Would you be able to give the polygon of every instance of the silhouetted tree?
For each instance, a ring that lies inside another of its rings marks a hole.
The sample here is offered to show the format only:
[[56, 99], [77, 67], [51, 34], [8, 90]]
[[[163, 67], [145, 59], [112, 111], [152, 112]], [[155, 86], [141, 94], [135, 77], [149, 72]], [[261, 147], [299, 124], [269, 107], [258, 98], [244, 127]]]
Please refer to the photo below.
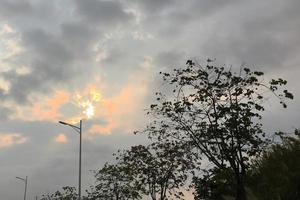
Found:
[[225, 169], [218, 169], [216, 168], [214, 172], [205, 173], [201, 178], [197, 177], [193, 177], [194, 188], [195, 190], [194, 195], [194, 199], [197, 200], [220, 200], [224, 199], [229, 196], [233, 196], [235, 192], [236, 184], [234, 180], [234, 175], [233, 171], [229, 168]]
[[245, 188], [246, 174], [249, 163], [249, 159], [259, 155], [270, 142], [262, 128], [260, 121], [264, 108], [262, 104], [267, 97], [266, 94], [273, 94], [279, 98], [281, 104], [286, 108], [285, 98], [293, 99], [293, 95], [289, 92], [281, 88], [288, 82], [282, 79], [273, 79], [269, 82], [265, 82], [263, 78], [263, 73], [258, 71], [253, 72], [247, 68], [243, 68], [237, 73], [227, 70], [222, 67], [216, 67], [212, 65], [212, 61], [208, 59], [206, 67], [199, 65], [188, 59], [185, 69], [176, 69], [171, 73], [162, 73], [164, 81], [172, 86], [173, 96], [161, 93], [157, 93], [157, 99], [156, 103], [151, 105], [149, 113], [153, 114], [155, 120], [147, 127], [146, 131], [151, 139], [155, 139], [161, 144], [172, 142], [188, 144], [194, 146], [196, 151], [207, 158], [209, 162], [213, 164], [211, 172], [230, 169], [232, 170], [236, 188], [236, 199], [243, 200], [247, 198]]
[[96, 173], [97, 184], [93, 190], [88, 194], [89, 199], [106, 200], [127, 200], [131, 199], [133, 200], [142, 198], [139, 194], [138, 189], [134, 187], [133, 182], [134, 178], [131, 174], [131, 170], [124, 165], [114, 164], [105, 164], [105, 166]]
[[[55, 193], [51, 194], [42, 195], [42, 196], [41, 200], [76, 200], [78, 199], [78, 195], [75, 187], [66, 186], [62, 188], [62, 191], [56, 191]], [[84, 200], [85, 200], [85, 198], [81, 198]]]
[[193, 162], [188, 162], [188, 158], [185, 157], [188, 146], [180, 147], [174, 143], [166, 143], [162, 144], [154, 144], [147, 146], [140, 145], [131, 147], [131, 149], [122, 153], [118, 159], [119, 159], [121, 163], [131, 169], [131, 174], [134, 176], [135, 180], [134, 184], [135, 188], [139, 188], [140, 192], [145, 195], [149, 195], [154, 200], [165, 200], [172, 195], [172, 199], [182, 199], [183, 194], [182, 191], [187, 179], [187, 174], [189, 170], [193, 169]]
[[298, 130], [295, 131], [295, 136], [289, 137], [284, 137], [282, 143], [280, 144], [273, 145], [270, 150], [264, 153], [261, 158], [255, 160], [252, 165], [252, 169], [250, 171], [250, 177], [251, 187], [259, 199], [266, 200], [296, 200], [300, 199], [300, 135]]

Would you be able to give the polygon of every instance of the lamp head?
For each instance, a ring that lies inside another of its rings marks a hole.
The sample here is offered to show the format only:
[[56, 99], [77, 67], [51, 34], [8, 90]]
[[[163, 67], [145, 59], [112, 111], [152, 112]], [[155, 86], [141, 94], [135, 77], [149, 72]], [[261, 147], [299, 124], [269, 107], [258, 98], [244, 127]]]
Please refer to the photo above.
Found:
[[66, 122], [60, 121], [59, 122], [59, 123], [64, 125], [68, 125]]

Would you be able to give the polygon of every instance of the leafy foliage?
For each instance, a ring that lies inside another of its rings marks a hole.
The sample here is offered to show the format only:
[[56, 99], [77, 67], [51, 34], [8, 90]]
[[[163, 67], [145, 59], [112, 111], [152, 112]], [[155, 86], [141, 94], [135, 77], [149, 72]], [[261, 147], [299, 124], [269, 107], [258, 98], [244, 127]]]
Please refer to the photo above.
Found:
[[270, 150], [264, 153], [262, 157], [258, 159], [253, 162], [252, 169], [250, 174], [251, 186], [255, 192], [259, 199], [274, 200], [278, 199], [287, 200], [295, 200], [300, 199], [300, 135], [298, 130], [295, 131], [295, 136], [289, 137], [285, 137], [282, 143], [280, 144], [273, 145]]
[[[53, 194], [51, 194], [43, 195], [41, 200], [76, 200], [78, 199], [78, 195], [75, 188], [73, 187], [67, 186], [62, 188], [62, 191], [57, 191]], [[84, 198], [82, 199], [84, 200]]]
[[131, 170], [127, 167], [123, 165], [104, 164], [106, 165], [96, 173], [97, 183], [95, 189], [90, 192], [88, 196], [91, 199], [108, 200], [106, 199], [115, 200], [139, 199], [141, 198], [137, 190], [132, 183], [134, 178], [131, 174]]
[[205, 67], [188, 60], [185, 68], [180, 69], [176, 69], [171, 73], [162, 73], [164, 81], [172, 86], [174, 95], [173, 97], [161, 93], [157, 93], [157, 102], [151, 105], [149, 113], [153, 115], [156, 119], [147, 127], [146, 132], [150, 138], [156, 140], [160, 143], [165, 144], [171, 141], [184, 144], [192, 145], [200, 154], [205, 156], [214, 166], [211, 170], [212, 174], [217, 169], [225, 170], [229, 168], [233, 171], [236, 188], [236, 199], [246, 199], [245, 194], [245, 178], [250, 158], [257, 156], [263, 151], [270, 142], [262, 128], [260, 121], [264, 108], [262, 104], [268, 92], [275, 95], [279, 99], [281, 104], [286, 107], [285, 99], [293, 99], [293, 94], [281, 88], [288, 82], [280, 78], [278, 79], [273, 79], [268, 83], [264, 81], [262, 72], [256, 71], [252, 72], [249, 68], [241, 68], [240, 73], [235, 73], [222, 67], [214, 67], [209, 59]]
[[121, 163], [130, 168], [135, 179], [134, 185], [145, 195], [149, 195], [153, 200], [159, 199], [160, 200], [164, 200], [172, 195], [172, 198], [182, 199], [183, 193], [178, 189], [183, 187], [187, 178], [187, 172], [194, 168], [193, 163], [188, 161], [185, 155], [187, 148], [179, 148], [179, 146], [174, 143], [169, 143], [164, 145], [158, 144], [153, 144], [150, 146], [146, 146], [140, 145], [131, 147], [130, 151], [125, 151], [121, 154], [120, 159]]
[[193, 179], [195, 191], [194, 194], [194, 199], [197, 200], [207, 200], [205, 199], [214, 200], [221, 200], [225, 199], [226, 196], [234, 196], [235, 192], [236, 184], [234, 180], [234, 175], [233, 171], [229, 168], [225, 169], [217, 169], [212, 173], [208, 173], [204, 174], [204, 176], [200, 178], [198, 177], [194, 177]]

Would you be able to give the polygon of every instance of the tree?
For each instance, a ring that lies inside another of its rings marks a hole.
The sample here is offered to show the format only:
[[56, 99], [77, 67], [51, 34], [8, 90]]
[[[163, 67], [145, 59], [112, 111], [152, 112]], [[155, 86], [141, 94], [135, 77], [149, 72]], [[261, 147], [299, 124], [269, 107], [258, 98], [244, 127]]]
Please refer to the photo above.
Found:
[[142, 194], [150, 196], [152, 200], [167, 200], [171, 195], [173, 199], [182, 199], [183, 194], [181, 190], [182, 190], [186, 180], [187, 180], [187, 172], [195, 167], [193, 163], [187, 161], [188, 159], [185, 153], [189, 146], [179, 147], [178, 144], [172, 143], [164, 143], [163, 145], [159, 144], [154, 144], [147, 146], [140, 145], [131, 147], [131, 149], [123, 152], [118, 158], [122, 164], [126, 166], [131, 170], [131, 174], [135, 177], [134, 185]]
[[193, 177], [194, 189], [195, 187], [194, 198], [196, 200], [217, 200], [226, 199], [226, 197], [232, 197], [234, 194], [234, 188], [236, 187], [234, 179], [234, 175], [231, 169], [227, 168], [228, 169], [217, 169], [211, 173], [206, 173], [201, 177]]
[[[41, 200], [76, 200], [78, 199], [78, 195], [75, 187], [66, 186], [62, 188], [62, 191], [56, 191], [55, 193], [51, 194], [43, 195]], [[83, 200], [85, 199], [84, 197]]]
[[97, 184], [93, 190], [88, 194], [89, 199], [110, 200], [124, 200], [131, 199], [133, 200], [141, 198], [139, 194], [137, 189], [132, 185], [132, 182], [134, 177], [130, 175], [131, 170], [124, 165], [112, 164], [108, 164], [106, 163], [103, 168], [99, 170], [96, 174]]
[[263, 72], [253, 71], [247, 68], [243, 68], [237, 73], [227, 70], [223, 67], [219, 67], [213, 66], [211, 60], [207, 60], [207, 66], [202, 66], [188, 59], [185, 69], [176, 69], [171, 73], [162, 73], [164, 82], [168, 83], [172, 88], [174, 95], [172, 96], [159, 92], [156, 103], [151, 105], [149, 113], [154, 116], [154, 120], [145, 130], [150, 138], [156, 138], [157, 142], [164, 144], [173, 141], [177, 143], [182, 143], [194, 146], [194, 151], [206, 157], [209, 162], [213, 164], [210, 172], [229, 169], [233, 171], [236, 188], [235, 198], [239, 200], [243, 200], [247, 198], [245, 189], [246, 179], [246, 174], [249, 164], [249, 159], [259, 155], [266, 147], [270, 142], [262, 128], [262, 124], [260, 122], [264, 108], [262, 104], [267, 97], [266, 94], [272, 94], [277, 97], [285, 109], [286, 105], [285, 99], [292, 99], [293, 95], [282, 87], [288, 82], [280, 78], [278, 79], [273, 79], [269, 82], [264, 82], [263, 76]]
[[282, 143], [274, 145], [259, 158], [254, 160], [250, 172], [250, 179], [251, 187], [255, 193], [260, 199], [265, 200], [275, 200], [279, 199], [284, 200], [295, 200], [300, 199], [300, 135], [298, 130], [295, 131], [295, 136], [284, 137]]

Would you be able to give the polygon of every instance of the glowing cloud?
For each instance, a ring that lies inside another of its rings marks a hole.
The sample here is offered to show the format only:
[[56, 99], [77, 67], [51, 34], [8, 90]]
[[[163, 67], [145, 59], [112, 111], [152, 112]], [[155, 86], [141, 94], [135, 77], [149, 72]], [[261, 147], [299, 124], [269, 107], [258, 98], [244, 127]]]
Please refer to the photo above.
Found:
[[68, 142], [67, 138], [64, 134], [60, 134], [58, 135], [54, 138], [54, 140], [55, 142], [60, 143], [67, 143]]
[[[78, 91], [76, 94], [74, 98], [75, 104], [76, 105], [82, 110], [82, 114], [88, 118], [89, 119], [91, 119], [95, 114], [95, 104], [99, 103], [101, 101], [102, 97], [101, 93], [99, 91], [96, 87], [92, 85], [88, 85], [86, 89], [84, 89], [84, 91], [88, 91], [81, 94]], [[85, 117], [80, 117], [83, 118]]]
[[21, 144], [26, 142], [27, 138], [21, 135], [22, 134], [14, 133], [8, 134], [10, 133], [6, 134], [0, 134], [0, 148], [3, 148], [11, 146], [17, 144]]
[[106, 124], [100, 124], [94, 125], [87, 131], [93, 135], [96, 134], [109, 134], [115, 129], [121, 129], [126, 132], [132, 132], [137, 128], [137, 124], [140, 124], [142, 120], [140, 117], [144, 115], [143, 111], [144, 105], [144, 99], [148, 92], [148, 85], [151, 78], [149, 71], [153, 70], [152, 69], [152, 58], [146, 57], [142, 65], [140, 70], [133, 74], [129, 79], [126, 85], [122, 87], [119, 93], [113, 96], [104, 98], [102, 100], [99, 104], [95, 104], [95, 110], [99, 112], [94, 116], [102, 119], [106, 120]]
[[62, 105], [69, 101], [70, 97], [69, 93], [68, 93], [64, 91], [57, 91], [52, 97], [48, 98], [47, 97], [45, 101], [42, 101], [33, 105], [32, 110], [32, 117], [34, 121], [34, 119], [45, 120], [56, 120], [60, 118], [61, 116], [61, 114], [59, 110]]

